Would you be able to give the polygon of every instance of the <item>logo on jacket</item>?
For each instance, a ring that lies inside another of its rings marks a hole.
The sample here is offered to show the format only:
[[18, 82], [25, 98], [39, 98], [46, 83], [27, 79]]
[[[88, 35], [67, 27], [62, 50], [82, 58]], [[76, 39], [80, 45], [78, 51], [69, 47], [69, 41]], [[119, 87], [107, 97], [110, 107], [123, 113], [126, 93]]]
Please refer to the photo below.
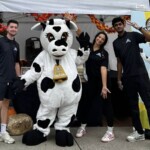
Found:
[[97, 53], [96, 55], [100, 57], [101, 57], [101, 53]]
[[18, 48], [14, 47], [14, 51], [17, 51], [17, 49]]
[[131, 41], [132, 40], [128, 39], [127, 38], [126, 43], [130, 43]]

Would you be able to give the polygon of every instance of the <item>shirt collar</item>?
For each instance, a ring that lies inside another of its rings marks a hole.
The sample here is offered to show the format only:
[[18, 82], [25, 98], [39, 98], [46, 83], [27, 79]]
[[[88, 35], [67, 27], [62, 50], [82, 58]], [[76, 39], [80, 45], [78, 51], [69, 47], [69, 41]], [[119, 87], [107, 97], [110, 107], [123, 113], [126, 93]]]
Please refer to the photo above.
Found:
[[126, 36], [127, 34], [126, 30], [122, 36], [119, 36], [118, 34], [118, 38], [122, 38]]
[[15, 39], [11, 40], [8, 38], [6, 37], [8, 36], [5, 36], [5, 40], [9, 42], [11, 42], [15, 41]]

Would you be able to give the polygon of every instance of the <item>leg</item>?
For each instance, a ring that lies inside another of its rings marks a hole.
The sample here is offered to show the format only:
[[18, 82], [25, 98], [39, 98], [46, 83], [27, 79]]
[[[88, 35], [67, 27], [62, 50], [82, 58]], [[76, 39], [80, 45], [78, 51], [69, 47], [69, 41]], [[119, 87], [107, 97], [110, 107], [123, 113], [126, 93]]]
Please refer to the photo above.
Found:
[[139, 93], [143, 102], [144, 102], [147, 112], [149, 121], [150, 124], [150, 83], [148, 75], [143, 75], [138, 81], [139, 83], [139, 87], [138, 85], [139, 89]]
[[44, 105], [40, 105], [40, 107], [37, 114], [37, 122], [38, 123], [34, 124], [34, 130], [28, 132], [24, 134], [22, 141], [24, 144], [29, 145], [37, 145], [47, 140], [47, 136], [50, 132], [50, 127], [52, 124], [54, 122], [57, 111], [56, 109], [47, 109], [49, 108], [42, 106]]
[[97, 78], [92, 78], [88, 80], [88, 105], [89, 105], [87, 109], [88, 109], [87, 119], [88, 121], [88, 125], [91, 126], [98, 126], [102, 125], [102, 108], [101, 104], [102, 106], [101, 98], [100, 96], [102, 87], [101, 86], [101, 79]]
[[87, 89], [87, 82], [83, 82], [82, 85], [82, 94], [79, 104], [77, 113], [77, 117], [78, 119], [81, 124], [81, 125], [78, 129], [76, 135], [76, 137], [79, 137], [77, 138], [81, 137], [86, 134], [86, 132], [85, 128], [87, 124], [87, 116], [89, 109], [88, 99], [87, 92], [88, 94]]
[[78, 104], [73, 104], [71, 105], [59, 108], [58, 115], [58, 119], [56, 123], [55, 122], [56, 136], [56, 144], [59, 146], [72, 146], [73, 144], [73, 137], [71, 133], [70, 132], [69, 125], [70, 127], [71, 123], [75, 117], [77, 109]]
[[106, 99], [102, 99], [102, 106], [103, 112], [105, 116], [107, 121], [107, 125], [110, 127], [113, 127], [113, 109], [111, 101], [111, 94], [108, 94], [108, 98]]
[[9, 83], [8, 84], [6, 83], [0, 83], [0, 106], [1, 112], [0, 110], [1, 122], [1, 137], [0, 141], [2, 141], [6, 143], [11, 144], [15, 142], [15, 141], [9, 134], [6, 130], [7, 125], [8, 121], [8, 111], [10, 100], [12, 97], [12, 91], [11, 87]]
[[[76, 137], [80, 138], [81, 137], [86, 134], [86, 126], [88, 122], [90, 125], [97, 124], [98, 121], [94, 121], [98, 119], [96, 118], [93, 122], [93, 117], [96, 114], [97, 117], [97, 114], [102, 114], [98, 112], [102, 110], [100, 109], [99, 108], [100, 104], [95, 103], [98, 102], [96, 101], [101, 102], [99, 101], [100, 95], [97, 89], [98, 89], [97, 83], [98, 83], [97, 81], [90, 79], [92, 80], [90, 80], [84, 84], [83, 85], [83, 89], [82, 94], [85, 94], [81, 96], [81, 101], [79, 102], [80, 118], [79, 118], [81, 122], [81, 126], [78, 129], [76, 135]], [[97, 105], [96, 108], [98, 109], [95, 109], [95, 104], [96, 105]], [[93, 112], [95, 112], [94, 115], [93, 114]], [[93, 107], [94, 109], [92, 109]]]
[[82, 93], [81, 98], [79, 102], [77, 113], [77, 117], [80, 122], [81, 123], [86, 124], [87, 122], [86, 117], [87, 119], [86, 115], [87, 117], [88, 108], [87, 110], [88, 105], [87, 96], [87, 83], [85, 82], [83, 83], [82, 84]]
[[113, 131], [113, 110], [111, 100], [111, 96], [112, 95], [108, 94], [108, 98], [106, 99], [102, 99], [102, 108], [107, 121], [107, 125], [108, 125], [106, 133], [104, 135], [101, 140], [103, 142], [109, 142], [115, 139], [115, 137]]
[[133, 78], [128, 78], [125, 83], [125, 87], [124, 87], [127, 93], [127, 97], [128, 96], [131, 108], [132, 118], [133, 126], [135, 127], [136, 133], [134, 130], [133, 133], [128, 136], [127, 139], [129, 142], [133, 142], [141, 140], [145, 140], [144, 133], [141, 123], [140, 118], [139, 112], [139, 108], [138, 103], [139, 103], [138, 92], [138, 87], [139, 85], [137, 84], [139, 79], [139, 77], [131, 77]]
[[10, 100], [9, 99], [5, 99], [2, 101], [1, 114], [1, 124], [7, 124], [8, 122], [8, 111]]

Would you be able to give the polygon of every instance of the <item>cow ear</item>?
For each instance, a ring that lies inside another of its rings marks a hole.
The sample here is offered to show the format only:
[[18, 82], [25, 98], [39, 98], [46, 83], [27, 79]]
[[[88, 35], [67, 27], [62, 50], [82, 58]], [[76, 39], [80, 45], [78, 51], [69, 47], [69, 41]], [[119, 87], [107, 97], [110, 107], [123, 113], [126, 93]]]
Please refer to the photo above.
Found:
[[72, 30], [77, 31], [78, 29], [77, 25], [72, 21], [68, 20], [66, 20], [66, 24], [70, 30]]
[[34, 25], [31, 29], [32, 30], [40, 31], [45, 29], [46, 25], [45, 23], [38, 23]]

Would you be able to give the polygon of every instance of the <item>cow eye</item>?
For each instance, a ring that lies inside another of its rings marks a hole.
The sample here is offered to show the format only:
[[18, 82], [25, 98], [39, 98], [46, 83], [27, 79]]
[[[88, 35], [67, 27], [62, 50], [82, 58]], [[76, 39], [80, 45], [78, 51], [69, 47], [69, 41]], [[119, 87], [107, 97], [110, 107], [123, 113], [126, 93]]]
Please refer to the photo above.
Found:
[[68, 37], [68, 33], [66, 32], [64, 32], [61, 37], [62, 40], [66, 41]]
[[48, 37], [49, 42], [50, 42], [55, 39], [53, 35], [54, 34], [48, 33], [46, 35], [47, 39]]

